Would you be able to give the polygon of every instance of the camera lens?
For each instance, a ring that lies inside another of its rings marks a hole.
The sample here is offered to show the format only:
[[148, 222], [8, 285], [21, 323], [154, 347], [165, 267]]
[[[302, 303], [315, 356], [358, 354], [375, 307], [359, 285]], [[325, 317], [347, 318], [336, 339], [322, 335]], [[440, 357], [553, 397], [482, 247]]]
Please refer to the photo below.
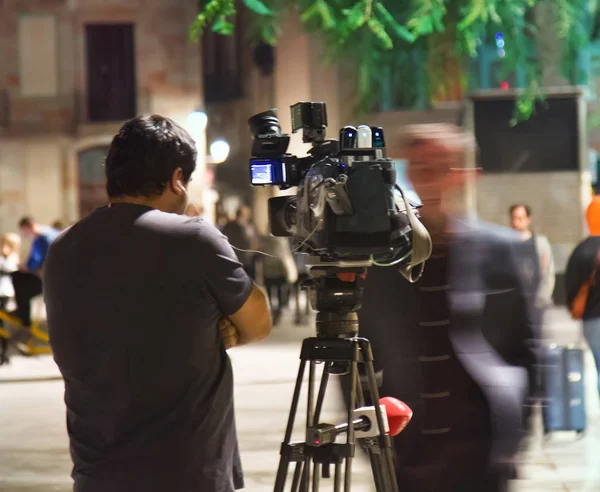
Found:
[[275, 110], [268, 110], [251, 117], [248, 121], [252, 135], [255, 139], [258, 135], [281, 136], [281, 127]]

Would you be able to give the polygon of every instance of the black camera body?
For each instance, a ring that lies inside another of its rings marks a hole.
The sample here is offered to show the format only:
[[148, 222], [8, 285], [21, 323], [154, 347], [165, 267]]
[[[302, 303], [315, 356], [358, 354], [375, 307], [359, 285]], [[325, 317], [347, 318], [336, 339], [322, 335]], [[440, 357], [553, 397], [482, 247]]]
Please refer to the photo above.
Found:
[[250, 179], [253, 186], [277, 186], [283, 189], [298, 186], [297, 195], [271, 198], [269, 202], [270, 234], [279, 237], [294, 237], [297, 251], [320, 257], [321, 262], [342, 262], [383, 263], [409, 261], [411, 249], [411, 225], [405, 210], [407, 206], [401, 191], [396, 184], [396, 173], [392, 161], [386, 158], [384, 134], [381, 128], [362, 125], [357, 128], [348, 126], [340, 130], [340, 141], [325, 139], [327, 120], [325, 103], [301, 102], [292, 106], [292, 131], [303, 130], [303, 142], [314, 144], [308, 156], [300, 158], [287, 153], [290, 137], [282, 133], [274, 110], [258, 114], [248, 121], [254, 138], [250, 163]]

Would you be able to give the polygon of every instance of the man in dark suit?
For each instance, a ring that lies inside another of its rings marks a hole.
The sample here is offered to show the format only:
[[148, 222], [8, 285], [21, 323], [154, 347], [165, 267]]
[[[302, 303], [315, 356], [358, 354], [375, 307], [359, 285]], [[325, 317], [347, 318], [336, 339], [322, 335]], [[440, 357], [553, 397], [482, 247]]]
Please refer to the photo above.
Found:
[[414, 417], [405, 431], [394, 439], [397, 478], [400, 492], [496, 492], [506, 490], [522, 432], [523, 405], [528, 391], [528, 375], [532, 373], [535, 359], [532, 344], [537, 338], [530, 298], [525, 291], [513, 250], [519, 239], [510, 230], [461, 217], [456, 204], [463, 196], [467, 173], [463, 166], [470, 142], [457, 128], [447, 125], [423, 125], [409, 128], [402, 154], [409, 160], [408, 176], [423, 203], [421, 219], [433, 238], [433, 252], [419, 281], [410, 284], [395, 267], [373, 267], [367, 275], [363, 306], [360, 312], [360, 334], [371, 341], [377, 370], [382, 370], [381, 395], [397, 397], [413, 408]]

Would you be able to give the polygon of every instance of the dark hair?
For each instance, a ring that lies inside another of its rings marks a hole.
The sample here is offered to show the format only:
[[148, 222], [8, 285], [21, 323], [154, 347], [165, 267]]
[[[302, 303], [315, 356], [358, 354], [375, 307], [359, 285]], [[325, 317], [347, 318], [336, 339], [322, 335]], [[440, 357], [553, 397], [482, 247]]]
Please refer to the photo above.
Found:
[[144, 115], [132, 119], [126, 122], [112, 141], [105, 164], [106, 188], [109, 197], [142, 196], [149, 197], [162, 194], [177, 167], [182, 169], [184, 182], [188, 183], [196, 165], [196, 157], [197, 153], [194, 140], [183, 128], [170, 119], [157, 115]]
[[24, 216], [20, 219], [18, 224], [19, 228], [28, 228], [32, 227], [34, 223], [34, 219], [30, 216]]
[[528, 218], [531, 217], [531, 209], [528, 205], [517, 203], [519, 204], [512, 204], [509, 210], [509, 216], [513, 214], [515, 210], [522, 207], [525, 211]]

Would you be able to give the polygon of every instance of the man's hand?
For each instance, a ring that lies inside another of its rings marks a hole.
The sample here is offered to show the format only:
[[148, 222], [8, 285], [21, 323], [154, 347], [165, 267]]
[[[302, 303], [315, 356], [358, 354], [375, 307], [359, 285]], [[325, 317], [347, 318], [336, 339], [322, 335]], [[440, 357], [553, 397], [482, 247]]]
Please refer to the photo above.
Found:
[[225, 349], [229, 349], [238, 345], [240, 336], [238, 331], [235, 325], [228, 318], [224, 317], [219, 320], [218, 325], [219, 334], [224, 343]]

